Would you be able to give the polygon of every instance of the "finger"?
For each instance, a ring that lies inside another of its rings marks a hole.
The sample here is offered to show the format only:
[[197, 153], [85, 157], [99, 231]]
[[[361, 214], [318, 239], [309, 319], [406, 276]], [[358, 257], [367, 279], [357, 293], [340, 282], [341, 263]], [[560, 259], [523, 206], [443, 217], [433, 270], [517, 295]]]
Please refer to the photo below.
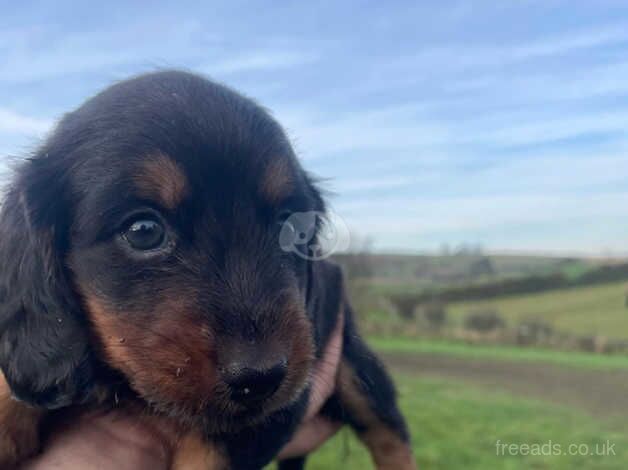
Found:
[[334, 391], [338, 366], [342, 350], [342, 335], [344, 324], [344, 316], [341, 312], [328, 343], [325, 348], [322, 358], [318, 361], [314, 368], [312, 386], [308, 408], [305, 418], [307, 420], [317, 415], [323, 405]]
[[281, 451], [278, 456], [279, 460], [297, 457], [305, 455], [317, 449], [337, 432], [341, 426], [341, 423], [333, 422], [321, 416], [315, 416], [301, 426], [291, 440]]

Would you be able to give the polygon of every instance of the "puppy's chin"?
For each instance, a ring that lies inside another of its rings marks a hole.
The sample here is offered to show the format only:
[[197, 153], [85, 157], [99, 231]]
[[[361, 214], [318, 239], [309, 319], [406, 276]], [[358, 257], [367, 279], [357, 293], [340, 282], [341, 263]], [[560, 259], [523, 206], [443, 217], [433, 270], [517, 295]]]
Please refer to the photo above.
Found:
[[232, 434], [240, 432], [247, 428], [250, 428], [264, 423], [270, 416], [278, 414], [285, 410], [286, 413], [291, 413], [290, 407], [300, 400], [306, 392], [303, 390], [294, 400], [284, 403], [280, 406], [263, 410], [252, 410], [230, 415], [226, 414], [219, 416], [211, 414], [204, 418], [202, 428], [206, 435], [217, 435]]
[[199, 424], [204, 434], [208, 436], [215, 436], [227, 434], [231, 434], [239, 432], [246, 428], [254, 426], [263, 422], [271, 413], [263, 411], [259, 410], [247, 410], [239, 413], [235, 413], [208, 411], [206, 415], [201, 418]]
[[165, 403], [158, 400], [144, 400], [153, 413], [170, 418], [184, 428], [195, 428], [201, 430], [205, 436], [217, 436], [236, 433], [246, 428], [258, 425], [266, 420], [271, 415], [286, 410], [298, 401], [304, 398], [309, 389], [309, 379], [305, 378], [295, 388], [294, 384], [286, 384], [272, 397], [256, 406], [246, 407], [231, 401], [226, 393], [218, 387], [211, 400], [207, 400], [204, 407], [195, 409], [180, 403]]
[[222, 403], [216, 403], [208, 407], [202, 419], [202, 429], [206, 435], [216, 435], [236, 433], [246, 428], [255, 426], [261, 424], [270, 416], [283, 410], [287, 410], [298, 401], [302, 399], [309, 389], [309, 381], [304, 381], [299, 387], [288, 394], [279, 392], [276, 398], [274, 397], [254, 407], [246, 407], [235, 405], [229, 401]]

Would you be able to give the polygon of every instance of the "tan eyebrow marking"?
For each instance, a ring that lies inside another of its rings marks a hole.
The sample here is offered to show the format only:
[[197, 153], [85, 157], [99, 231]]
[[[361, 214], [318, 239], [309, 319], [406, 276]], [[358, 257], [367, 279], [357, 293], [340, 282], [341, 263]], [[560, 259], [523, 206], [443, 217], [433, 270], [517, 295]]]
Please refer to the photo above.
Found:
[[269, 162], [263, 172], [260, 185], [260, 193], [269, 203], [278, 203], [283, 198], [289, 195], [294, 188], [295, 183], [290, 160], [287, 158], [276, 157]]
[[172, 159], [164, 154], [159, 154], [149, 157], [141, 166], [141, 170], [134, 176], [134, 182], [141, 196], [156, 200], [168, 209], [174, 209], [183, 199], [186, 195], [188, 190], [187, 178], [178, 164]]

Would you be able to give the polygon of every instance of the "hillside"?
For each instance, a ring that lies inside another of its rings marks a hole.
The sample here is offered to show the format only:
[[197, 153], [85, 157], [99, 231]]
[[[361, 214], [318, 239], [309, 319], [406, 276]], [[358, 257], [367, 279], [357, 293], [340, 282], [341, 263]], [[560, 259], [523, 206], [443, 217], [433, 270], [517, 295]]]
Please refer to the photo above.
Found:
[[344, 266], [347, 273], [351, 278], [369, 277], [378, 283], [391, 284], [410, 284], [416, 287], [440, 285], [465, 284], [505, 278], [560, 273], [568, 277], [577, 276], [590, 269], [604, 264], [617, 262], [613, 260], [521, 255], [499, 255], [467, 252], [448, 255], [395, 255], [364, 253], [335, 255], [334, 259]]

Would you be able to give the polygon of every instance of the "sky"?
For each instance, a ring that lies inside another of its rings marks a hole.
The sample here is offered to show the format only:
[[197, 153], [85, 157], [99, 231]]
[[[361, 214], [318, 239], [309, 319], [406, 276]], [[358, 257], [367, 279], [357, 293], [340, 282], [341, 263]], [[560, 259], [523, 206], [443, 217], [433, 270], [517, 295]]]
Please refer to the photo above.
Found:
[[427, 252], [471, 243], [490, 251], [601, 255], [628, 253], [628, 1], [530, 1], [316, 2], [176, 2], [145, 2], [113, 0], [106, 2], [0, 2], [0, 166], [33, 150], [62, 114], [109, 84], [134, 74], [165, 68], [186, 68], [225, 83], [264, 104], [285, 127], [306, 169], [323, 178], [332, 209], [351, 229], [354, 249], [369, 239], [373, 250], [385, 252]]

